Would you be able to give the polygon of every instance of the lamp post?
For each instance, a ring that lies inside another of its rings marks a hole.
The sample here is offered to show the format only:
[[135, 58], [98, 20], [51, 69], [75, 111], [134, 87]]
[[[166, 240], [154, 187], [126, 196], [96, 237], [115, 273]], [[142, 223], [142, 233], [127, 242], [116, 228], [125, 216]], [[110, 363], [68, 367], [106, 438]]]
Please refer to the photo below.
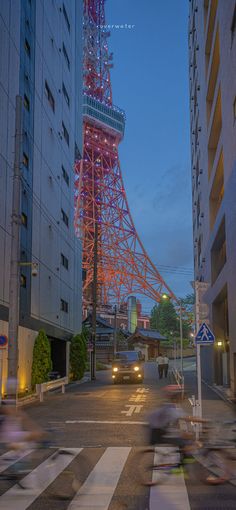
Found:
[[[183, 330], [182, 311], [182, 301], [181, 299], [177, 300], [176, 298], [176, 301], [178, 305], [180, 310], [179, 317], [180, 335], [180, 350], [181, 368], [181, 378], [182, 384], [181, 382], [182, 392], [182, 396], [183, 398], [184, 388], [184, 384], [183, 365]], [[172, 299], [167, 294], [163, 294], [162, 297], [164, 299]]]

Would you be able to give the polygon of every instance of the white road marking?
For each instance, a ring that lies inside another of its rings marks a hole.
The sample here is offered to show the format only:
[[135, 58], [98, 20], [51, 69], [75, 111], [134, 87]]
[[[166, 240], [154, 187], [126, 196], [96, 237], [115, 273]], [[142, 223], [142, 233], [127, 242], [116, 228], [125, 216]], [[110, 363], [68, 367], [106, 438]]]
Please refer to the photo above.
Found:
[[134, 413], [139, 413], [141, 410], [143, 406], [144, 405], [127, 405], [129, 404], [125, 405], [125, 407], [130, 408], [125, 411], [121, 411], [121, 413], [127, 415], [125, 416], [130, 416]]
[[[145, 425], [148, 423], [144, 421], [137, 421], [115, 420], [111, 421], [95, 420], [68, 420], [64, 423], [69, 424], [110, 424], [115, 425], [113, 424], [126, 425]], [[143, 406], [138, 406], [141, 407]]]
[[129, 399], [129, 401], [134, 402], [146, 402], [147, 395], [146, 397], [145, 393], [143, 396], [143, 394], [139, 394], [137, 395], [132, 395]]
[[[16, 508], [19, 510], [26, 510], [33, 502], [55, 479], [73, 460], [74, 456], [68, 455], [59, 455], [54, 463], [53, 459], [53, 455], [52, 455], [29, 474], [22, 481], [28, 489], [22, 489], [17, 485], [15, 485], [1, 496], [0, 497], [0, 508], [7, 510], [12, 510]], [[83, 449], [79, 448], [65, 448], [63, 449], [74, 453], [75, 457]]]
[[140, 393], [144, 393], [149, 392], [149, 388], [137, 388], [136, 392]]
[[18, 452], [14, 450], [9, 451], [4, 454], [0, 457], [0, 473], [1, 473], [17, 462], [22, 459], [26, 456], [30, 454], [33, 450], [27, 449], [29, 450], [22, 451], [22, 453]]
[[67, 510], [108, 510], [112, 498], [121, 474], [131, 449], [130, 447], [109, 447], [102, 456], [70, 504]]
[[[165, 510], [190, 510], [190, 506], [188, 496], [183, 473], [177, 474], [166, 475], [164, 482], [150, 488], [150, 493], [149, 510], [156, 510], [157, 508], [161, 508]], [[158, 463], [158, 448], [156, 448], [155, 458], [155, 462]], [[153, 482], [156, 476], [158, 476], [158, 472], [153, 471]]]

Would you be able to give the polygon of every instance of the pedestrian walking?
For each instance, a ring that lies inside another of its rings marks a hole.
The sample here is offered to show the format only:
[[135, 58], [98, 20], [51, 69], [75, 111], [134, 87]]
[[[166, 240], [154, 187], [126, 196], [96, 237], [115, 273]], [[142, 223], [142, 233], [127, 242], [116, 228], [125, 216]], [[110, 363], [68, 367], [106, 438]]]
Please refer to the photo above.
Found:
[[163, 358], [164, 364], [163, 369], [165, 378], [167, 378], [168, 374], [169, 363], [169, 359], [166, 354], [165, 354]]
[[160, 352], [159, 355], [156, 359], [156, 362], [158, 366], [158, 369], [159, 379], [162, 379], [163, 375], [164, 363], [164, 358]]

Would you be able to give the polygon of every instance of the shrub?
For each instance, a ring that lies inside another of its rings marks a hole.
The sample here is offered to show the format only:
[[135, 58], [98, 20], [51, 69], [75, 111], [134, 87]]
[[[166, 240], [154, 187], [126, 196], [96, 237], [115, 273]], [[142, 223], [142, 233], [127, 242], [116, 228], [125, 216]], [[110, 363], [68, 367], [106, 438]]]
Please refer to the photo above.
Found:
[[44, 330], [40, 330], [35, 340], [33, 351], [33, 358], [31, 376], [31, 380], [32, 388], [34, 389], [36, 385], [48, 381], [48, 373], [52, 370], [51, 352], [50, 343], [48, 339]]
[[79, 380], [83, 377], [86, 368], [87, 356], [87, 332], [83, 329], [81, 334], [78, 334], [73, 337], [71, 341], [70, 352], [70, 373], [72, 381]]

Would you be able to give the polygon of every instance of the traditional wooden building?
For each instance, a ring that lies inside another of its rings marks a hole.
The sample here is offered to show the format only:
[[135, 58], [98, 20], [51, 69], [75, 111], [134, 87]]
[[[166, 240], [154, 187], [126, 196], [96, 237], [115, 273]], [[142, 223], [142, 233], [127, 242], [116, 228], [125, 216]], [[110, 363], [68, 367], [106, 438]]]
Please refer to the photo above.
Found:
[[[114, 346], [115, 328], [107, 321], [98, 315], [97, 314], [96, 323], [96, 357], [98, 361], [105, 363], [109, 363], [113, 359], [114, 355]], [[127, 343], [125, 340], [129, 335], [124, 331], [119, 328], [117, 328], [116, 334], [117, 348], [121, 348], [121, 342], [120, 335], [124, 337], [122, 347], [123, 351], [127, 349]], [[83, 321], [83, 325], [91, 331], [92, 327], [92, 316], [90, 313], [87, 318]]]
[[161, 351], [161, 341], [168, 340], [163, 336], [157, 330], [143, 329], [137, 328], [135, 332], [128, 339], [128, 343], [130, 348], [141, 351], [144, 357], [145, 361], [152, 359], [154, 359], [158, 356]]

